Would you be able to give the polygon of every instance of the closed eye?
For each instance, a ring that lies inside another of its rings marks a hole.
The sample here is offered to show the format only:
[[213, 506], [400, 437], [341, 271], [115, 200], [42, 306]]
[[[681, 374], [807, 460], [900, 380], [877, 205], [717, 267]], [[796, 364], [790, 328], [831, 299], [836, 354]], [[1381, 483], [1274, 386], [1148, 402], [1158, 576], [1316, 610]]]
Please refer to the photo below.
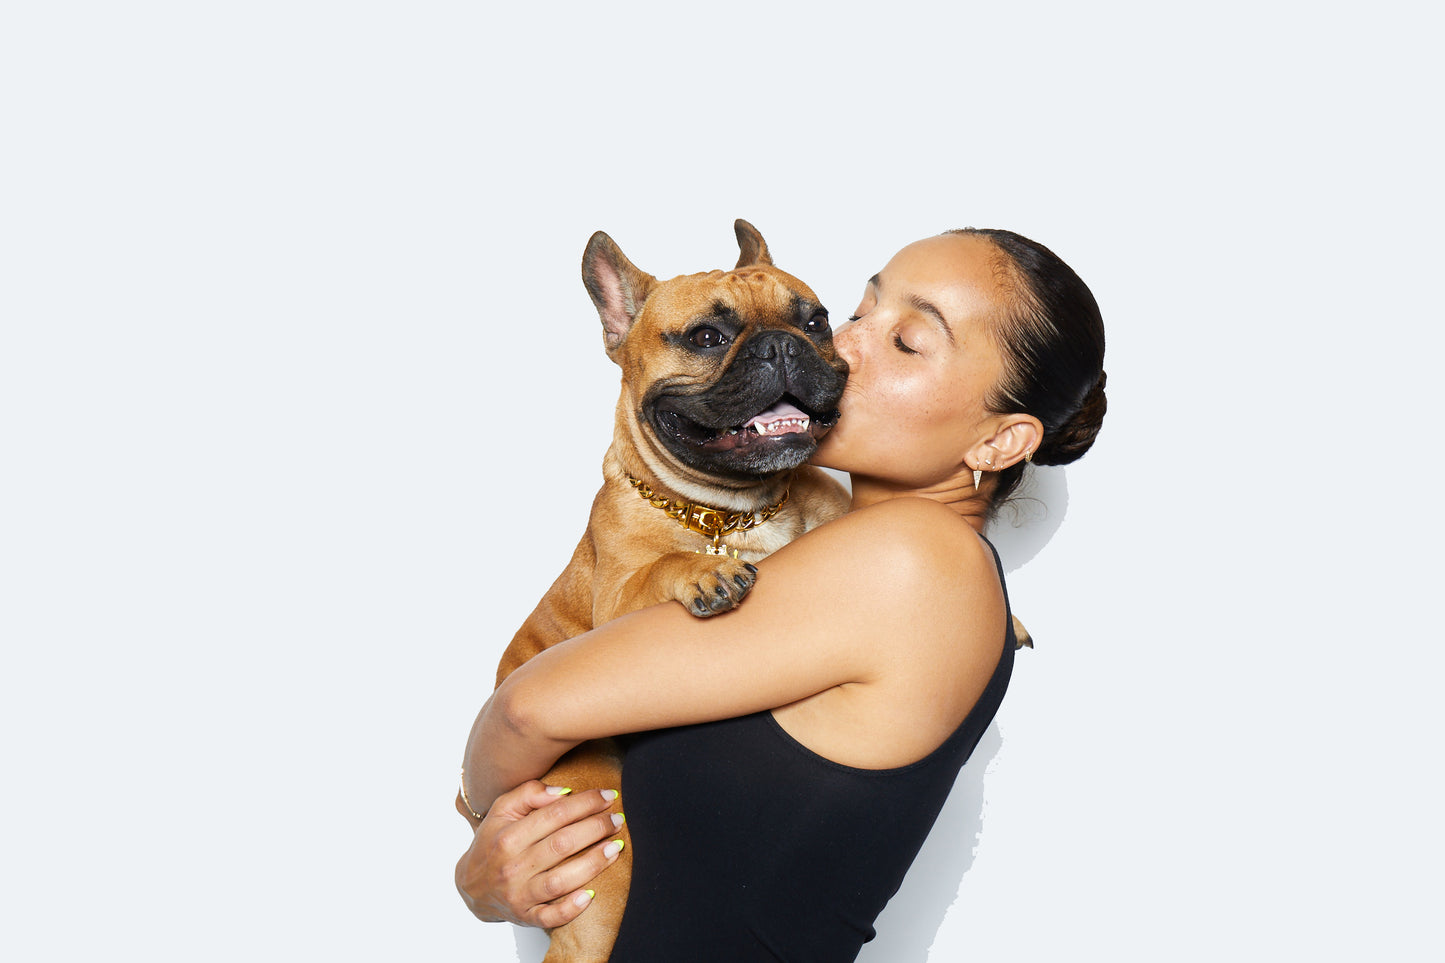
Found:
[[907, 345], [902, 339], [900, 334], [894, 333], [893, 342], [896, 348], [907, 354], [917, 354], [920, 353]]

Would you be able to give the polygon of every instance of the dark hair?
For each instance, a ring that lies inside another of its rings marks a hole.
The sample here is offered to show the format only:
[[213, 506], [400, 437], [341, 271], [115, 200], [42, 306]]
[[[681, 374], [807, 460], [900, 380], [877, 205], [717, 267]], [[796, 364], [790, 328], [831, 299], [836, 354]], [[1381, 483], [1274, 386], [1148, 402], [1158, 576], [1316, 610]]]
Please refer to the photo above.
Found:
[[[991, 329], [1004, 361], [1004, 376], [985, 398], [986, 408], [997, 413], [1025, 413], [1039, 419], [1045, 432], [1031, 459], [1038, 465], [1063, 465], [1075, 461], [1089, 449], [1100, 428], [1107, 407], [1103, 363], [1105, 343], [1102, 315], [1089, 288], [1069, 266], [1043, 245], [1006, 230], [966, 228], [947, 232], [987, 238], [998, 251], [993, 270], [1005, 297]], [[992, 504], [998, 506], [1012, 493], [1025, 472], [1022, 461], [998, 473]]]

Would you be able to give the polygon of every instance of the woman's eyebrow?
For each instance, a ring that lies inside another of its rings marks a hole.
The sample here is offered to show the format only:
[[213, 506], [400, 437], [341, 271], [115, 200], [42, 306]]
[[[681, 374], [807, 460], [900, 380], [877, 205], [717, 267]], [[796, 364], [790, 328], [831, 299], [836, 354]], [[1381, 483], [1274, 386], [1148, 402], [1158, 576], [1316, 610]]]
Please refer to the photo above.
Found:
[[914, 307], [933, 318], [943, 331], [951, 345], [956, 344], [954, 333], [938, 307], [931, 302], [917, 295], [910, 295], [907, 300]]

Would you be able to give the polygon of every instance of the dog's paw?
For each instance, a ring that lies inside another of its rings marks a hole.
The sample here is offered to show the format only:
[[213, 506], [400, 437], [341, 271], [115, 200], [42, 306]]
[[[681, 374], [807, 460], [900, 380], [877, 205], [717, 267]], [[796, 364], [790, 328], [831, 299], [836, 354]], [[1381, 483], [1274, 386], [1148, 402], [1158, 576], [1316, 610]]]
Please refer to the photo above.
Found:
[[700, 555], [690, 578], [684, 574], [675, 583], [675, 598], [687, 607], [693, 615], [704, 618], [727, 611], [739, 605], [755, 583], [757, 570], [752, 564], [727, 556]]

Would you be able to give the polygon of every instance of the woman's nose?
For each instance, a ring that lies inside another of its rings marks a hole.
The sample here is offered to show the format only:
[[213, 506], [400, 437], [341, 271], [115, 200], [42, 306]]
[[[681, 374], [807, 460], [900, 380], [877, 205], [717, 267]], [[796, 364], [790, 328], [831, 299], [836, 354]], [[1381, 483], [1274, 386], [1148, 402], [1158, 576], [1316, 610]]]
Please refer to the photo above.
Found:
[[858, 335], [858, 322], [853, 320], [838, 330], [834, 337], [834, 345], [840, 356], [851, 364], [857, 359]]

